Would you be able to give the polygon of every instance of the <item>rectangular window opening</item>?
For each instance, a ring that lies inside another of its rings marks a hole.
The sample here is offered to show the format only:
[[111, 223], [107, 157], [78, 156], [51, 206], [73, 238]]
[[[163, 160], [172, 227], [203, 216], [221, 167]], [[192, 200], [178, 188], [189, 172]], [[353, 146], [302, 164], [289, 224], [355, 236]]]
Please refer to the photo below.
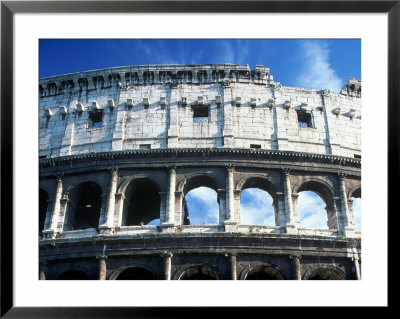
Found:
[[193, 107], [193, 122], [198, 123], [202, 123], [209, 122], [209, 118], [208, 120], [209, 114], [209, 110], [208, 106], [195, 106], [197, 107]]
[[311, 114], [306, 112], [299, 111], [297, 112], [298, 118], [298, 123], [299, 127], [310, 127], [311, 129], [312, 125]]
[[261, 149], [261, 145], [257, 144], [250, 144], [250, 148], [257, 149]]
[[101, 111], [94, 111], [89, 113], [90, 125], [92, 127], [101, 127], [103, 124], [103, 110], [99, 110]]
[[354, 158], [361, 159], [361, 155], [354, 154]]

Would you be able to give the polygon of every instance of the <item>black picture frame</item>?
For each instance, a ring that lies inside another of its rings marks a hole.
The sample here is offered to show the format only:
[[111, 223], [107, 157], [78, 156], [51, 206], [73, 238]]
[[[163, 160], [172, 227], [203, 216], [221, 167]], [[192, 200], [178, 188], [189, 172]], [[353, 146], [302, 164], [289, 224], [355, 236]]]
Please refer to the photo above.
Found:
[[[393, 185], [398, 181], [399, 145], [399, 120], [400, 64], [400, 1], [368, 1], [364, 0], [354, 1], [261, 1], [167, 1], [1, 1], [1, 217], [1, 274], [0, 285], [1, 301], [0, 316], [7, 318], [173, 318], [188, 317], [188, 313], [194, 310], [183, 307], [155, 308], [129, 307], [68, 307], [14, 307], [13, 298], [13, 243], [12, 239], [13, 219], [13, 158], [13, 111], [11, 113], [13, 102], [13, 18], [15, 13], [117, 13], [136, 12], [145, 13], [210, 12], [219, 13], [228, 12], [232, 13], [239, 12], [253, 13], [257, 12], [306, 13], [388, 13], [388, 113], [388, 170], [388, 200], [389, 208], [394, 207], [395, 189]], [[226, 308], [211, 309], [213, 316], [227, 316]], [[301, 312], [310, 310], [291, 307], [291, 311]], [[202, 314], [211, 310], [207, 308], [195, 313]], [[387, 306], [380, 308], [387, 311], [390, 307], [390, 297]], [[391, 242], [388, 237], [388, 247]]]

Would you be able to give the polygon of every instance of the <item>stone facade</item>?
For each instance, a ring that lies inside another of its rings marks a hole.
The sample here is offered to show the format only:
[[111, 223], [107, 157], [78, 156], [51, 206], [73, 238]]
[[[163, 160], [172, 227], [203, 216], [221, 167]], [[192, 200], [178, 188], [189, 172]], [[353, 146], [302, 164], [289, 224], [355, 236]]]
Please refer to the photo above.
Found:
[[[361, 82], [351, 78], [339, 94], [328, 91], [286, 87], [274, 81], [267, 68], [258, 65], [253, 71], [246, 66], [222, 64], [218, 65], [176, 65], [124, 67], [57, 76], [40, 80], [39, 94], [40, 156], [39, 215], [40, 279], [234, 279], [360, 279], [361, 234], [356, 232], [351, 197], [361, 197]], [[275, 222], [274, 226], [242, 225], [240, 217], [240, 193], [247, 188], [257, 188], [267, 191], [273, 199]], [[219, 216], [216, 224], [191, 225], [184, 197], [191, 190], [205, 185], [218, 193]], [[301, 229], [297, 207], [298, 193], [309, 190], [316, 192], [326, 204], [327, 229]], [[160, 219], [160, 226], [147, 225], [152, 219]]]
[[325, 90], [314, 90], [283, 86], [273, 80], [268, 68], [258, 65], [254, 71], [247, 66], [224, 64], [219, 65], [163, 66], [145, 66], [118, 68], [72, 74], [40, 79], [40, 157], [53, 157], [95, 152], [102, 152], [149, 148], [214, 148], [218, 147], [241, 148], [257, 147], [269, 150], [285, 150], [352, 157], [361, 155], [361, 119], [360, 82], [351, 78], [339, 95]]

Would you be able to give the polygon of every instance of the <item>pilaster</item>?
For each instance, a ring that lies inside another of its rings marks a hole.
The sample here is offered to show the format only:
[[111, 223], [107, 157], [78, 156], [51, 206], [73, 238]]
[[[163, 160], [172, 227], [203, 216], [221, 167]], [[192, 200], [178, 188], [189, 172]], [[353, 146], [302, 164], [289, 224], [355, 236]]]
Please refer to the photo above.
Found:
[[166, 220], [161, 226], [167, 228], [173, 228], [175, 223], [175, 200], [176, 178], [176, 167], [173, 167], [169, 169], [168, 176], [168, 182], [167, 199]]
[[226, 219], [224, 222], [225, 227], [225, 231], [227, 231], [231, 232], [236, 230], [236, 227], [237, 223], [234, 219], [234, 213], [235, 209], [234, 204], [234, 183], [233, 179], [234, 171], [234, 167], [229, 165], [226, 169], [227, 174], [226, 179]]
[[222, 82], [223, 88], [223, 96], [224, 100], [223, 105], [223, 121], [224, 121], [222, 133], [223, 139], [223, 146], [226, 147], [233, 148], [234, 146], [234, 137], [232, 125], [232, 107], [231, 102], [233, 98], [232, 97], [230, 82], [229, 80], [224, 80], [226, 81]]
[[63, 188], [63, 177], [60, 175], [56, 177], [57, 186], [56, 187], [56, 191], [53, 210], [51, 218], [50, 227], [42, 232], [44, 238], [54, 238], [57, 231], [59, 219], [60, 211], [61, 200]]
[[[342, 227], [341, 231], [344, 236], [349, 237], [355, 237], [354, 220], [348, 207], [348, 202], [346, 193], [345, 180], [346, 175], [341, 173], [338, 174], [339, 182], [340, 193], [341, 209], [341, 213]], [[352, 218], [353, 220], [350, 219]]]
[[286, 228], [286, 232], [292, 234], [296, 234], [297, 232], [297, 228], [298, 226], [295, 221], [293, 205], [291, 188], [290, 179], [290, 170], [288, 169], [284, 169], [283, 174], [284, 172], [284, 189], [285, 205], [286, 225], [285, 223]]
[[100, 228], [102, 233], [106, 233], [111, 232], [111, 229], [113, 225], [113, 220], [115, 209], [115, 196], [118, 178], [118, 168], [114, 167], [110, 169], [110, 175], [109, 190], [108, 195], [107, 206], [104, 223], [98, 228]]

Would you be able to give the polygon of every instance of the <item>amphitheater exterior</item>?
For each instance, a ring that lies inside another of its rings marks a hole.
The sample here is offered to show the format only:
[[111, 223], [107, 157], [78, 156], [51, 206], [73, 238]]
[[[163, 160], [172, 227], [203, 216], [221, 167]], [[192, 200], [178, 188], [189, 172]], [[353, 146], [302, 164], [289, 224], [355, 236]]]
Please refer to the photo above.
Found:
[[[361, 280], [361, 235], [355, 228], [352, 199], [361, 197], [361, 81], [350, 78], [340, 93], [285, 86], [274, 80], [268, 68], [258, 64], [253, 71], [247, 66], [232, 64], [201, 65], [147, 65], [120, 67], [42, 78], [39, 84], [39, 279], [97, 279], [104, 280], [137, 279], [179, 280], [186, 279], [206, 279], [237, 280], [248, 279], [305, 280], [310, 279]], [[275, 215], [275, 226], [241, 224], [240, 207], [241, 192], [249, 188], [260, 188], [272, 196]], [[191, 224], [185, 198], [187, 192], [202, 186], [209, 187], [218, 193], [219, 221], [214, 224]], [[318, 194], [326, 204], [327, 229], [301, 228], [297, 200], [301, 191], [312, 191]], [[148, 223], [158, 219], [159, 226]]]

